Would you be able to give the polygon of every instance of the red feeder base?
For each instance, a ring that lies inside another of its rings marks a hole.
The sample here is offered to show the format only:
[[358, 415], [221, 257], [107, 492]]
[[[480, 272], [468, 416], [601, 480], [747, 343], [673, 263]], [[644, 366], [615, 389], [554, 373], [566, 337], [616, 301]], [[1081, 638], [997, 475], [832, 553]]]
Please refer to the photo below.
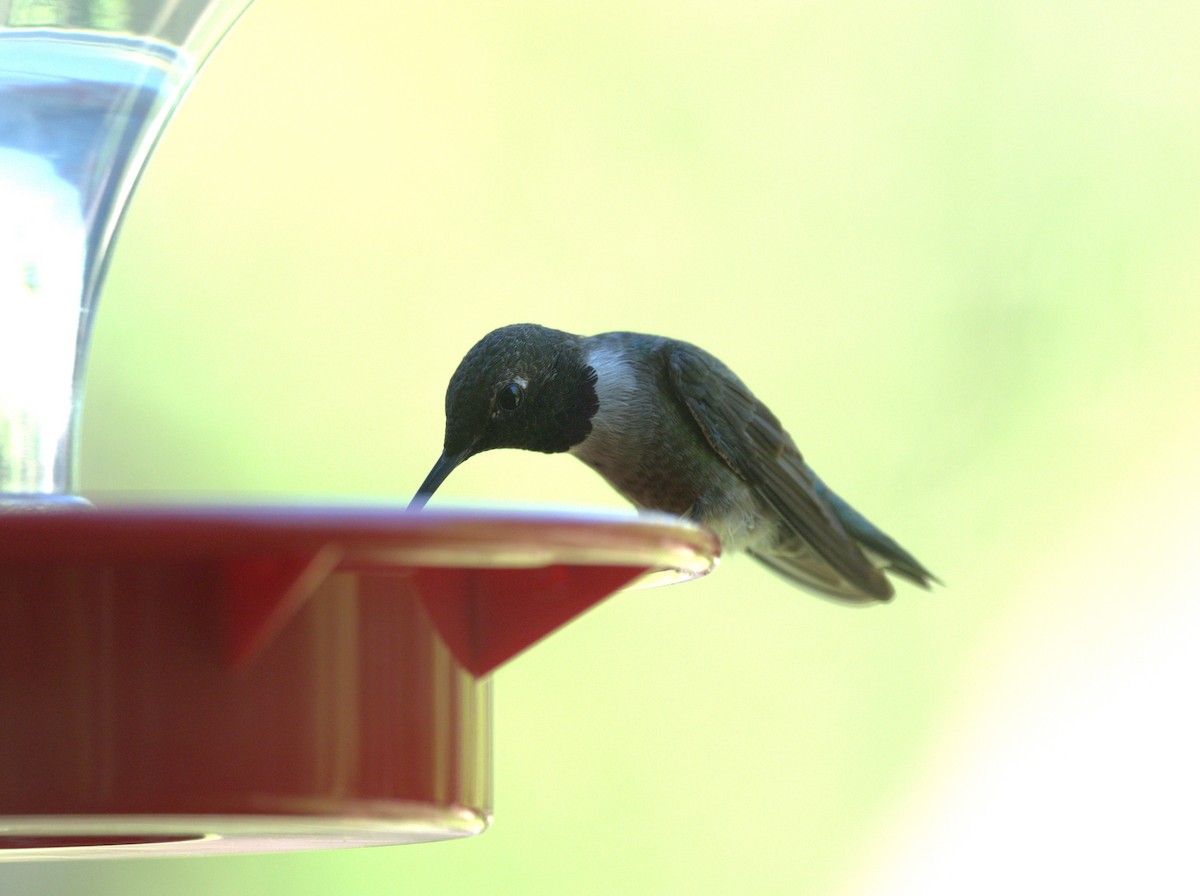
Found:
[[485, 828], [491, 813], [490, 671], [635, 578], [682, 580], [708, 572], [718, 551], [712, 536], [677, 520], [571, 514], [244, 508], [112, 510], [0, 515], [0, 839], [0, 859], [252, 851], [413, 842], [473, 834]]

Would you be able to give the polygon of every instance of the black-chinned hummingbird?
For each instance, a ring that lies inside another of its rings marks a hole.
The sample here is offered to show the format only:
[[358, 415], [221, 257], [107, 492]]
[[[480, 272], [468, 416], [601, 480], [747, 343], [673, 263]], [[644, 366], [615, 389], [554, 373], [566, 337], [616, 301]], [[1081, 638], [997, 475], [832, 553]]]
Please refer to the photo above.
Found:
[[495, 448], [517, 448], [548, 453], [569, 452], [594, 469], [636, 507], [684, 516], [714, 531], [726, 551], [743, 550], [793, 583], [853, 603], [889, 599], [894, 592], [886, 571], [926, 588], [937, 579], [911, 555], [833, 492], [813, 473], [775, 415], [718, 358], [687, 342], [627, 331], [584, 337], [532, 324], [516, 324], [492, 331], [467, 352], [451, 379], [446, 396], [446, 422], [443, 452], [409, 506], [421, 508], [454, 468], [473, 455]]

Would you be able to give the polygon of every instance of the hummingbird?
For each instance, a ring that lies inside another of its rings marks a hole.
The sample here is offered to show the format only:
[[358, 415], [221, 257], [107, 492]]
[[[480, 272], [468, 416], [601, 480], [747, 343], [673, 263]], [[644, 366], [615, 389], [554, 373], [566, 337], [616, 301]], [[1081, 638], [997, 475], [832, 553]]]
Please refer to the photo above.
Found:
[[418, 510], [457, 466], [476, 454], [501, 447], [573, 455], [600, 474], [618, 492], [638, 508], [669, 513], [692, 520], [714, 532], [725, 551], [743, 551], [795, 585], [854, 604], [886, 600], [894, 594], [888, 573], [927, 589], [938, 580], [909, 553], [836, 494], [811, 469], [777, 418], [724, 363], [699, 347], [680, 340], [629, 332], [611, 332], [585, 337], [533, 324], [515, 324], [491, 331], [467, 352], [450, 380], [445, 399], [446, 418], [443, 451], [409, 506]]

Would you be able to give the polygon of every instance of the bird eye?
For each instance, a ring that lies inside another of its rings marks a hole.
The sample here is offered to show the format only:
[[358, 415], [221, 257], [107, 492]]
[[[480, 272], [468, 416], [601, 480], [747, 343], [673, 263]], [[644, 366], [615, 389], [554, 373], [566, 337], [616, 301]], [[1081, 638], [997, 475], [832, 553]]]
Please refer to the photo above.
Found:
[[519, 407], [523, 399], [524, 389], [519, 383], [514, 382], [501, 387], [497, 395], [497, 406], [504, 411], [514, 411]]

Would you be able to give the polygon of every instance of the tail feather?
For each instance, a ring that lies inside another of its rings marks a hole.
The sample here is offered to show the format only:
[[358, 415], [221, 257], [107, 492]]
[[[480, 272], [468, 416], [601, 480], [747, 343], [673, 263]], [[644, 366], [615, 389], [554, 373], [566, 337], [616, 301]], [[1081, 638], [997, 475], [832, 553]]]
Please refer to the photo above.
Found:
[[790, 550], [767, 552], [751, 549], [746, 552], [755, 559], [792, 583], [825, 596], [847, 603], [862, 605], [889, 600], [893, 594], [893, 589], [885, 577], [880, 577], [881, 587], [874, 591], [867, 591], [843, 578], [808, 545], [798, 542], [789, 546]]
[[818, 478], [815, 483], [818, 493], [833, 511], [850, 536], [857, 541], [873, 562], [886, 571], [897, 575], [928, 591], [932, 582], [941, 584], [940, 580], [888, 535], [875, 526], [843, 499], [831, 490]]

